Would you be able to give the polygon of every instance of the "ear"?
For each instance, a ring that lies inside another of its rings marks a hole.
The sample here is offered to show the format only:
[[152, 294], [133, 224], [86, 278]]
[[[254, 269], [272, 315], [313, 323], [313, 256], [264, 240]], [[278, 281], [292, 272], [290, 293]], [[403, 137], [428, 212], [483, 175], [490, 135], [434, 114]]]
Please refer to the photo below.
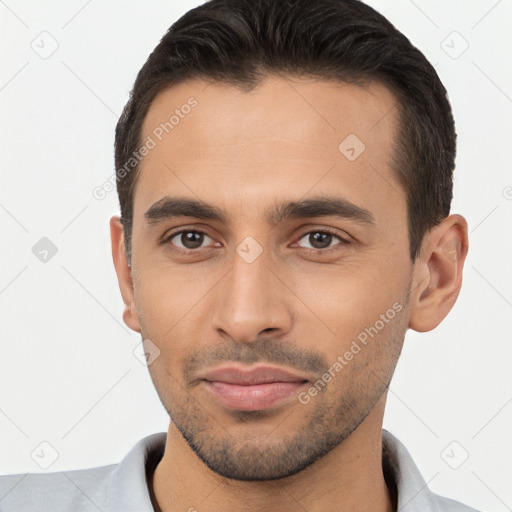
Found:
[[123, 313], [123, 319], [127, 326], [137, 332], [141, 333], [139, 318], [134, 298], [134, 291], [131, 270], [126, 257], [123, 228], [120, 217], [114, 215], [110, 220], [110, 226], [112, 250], [112, 255], [122, 297], [125, 307]]
[[466, 220], [458, 214], [452, 214], [430, 230], [425, 236], [421, 249], [420, 254], [414, 264], [410, 301], [411, 306], [409, 324], [410, 328], [419, 332], [425, 332], [434, 329], [446, 316], [452, 308], [458, 296], [462, 283], [462, 272], [468, 249], [468, 229]]

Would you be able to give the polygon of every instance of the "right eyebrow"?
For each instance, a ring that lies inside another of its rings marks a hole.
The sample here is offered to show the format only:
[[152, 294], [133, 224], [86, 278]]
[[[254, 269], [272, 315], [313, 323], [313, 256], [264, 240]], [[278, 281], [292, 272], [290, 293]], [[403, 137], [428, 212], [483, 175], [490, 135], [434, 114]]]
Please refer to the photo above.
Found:
[[145, 212], [144, 217], [148, 224], [156, 224], [177, 217], [192, 217], [210, 220], [217, 220], [226, 223], [226, 216], [217, 208], [211, 205], [192, 199], [178, 198], [166, 196], [155, 203]]

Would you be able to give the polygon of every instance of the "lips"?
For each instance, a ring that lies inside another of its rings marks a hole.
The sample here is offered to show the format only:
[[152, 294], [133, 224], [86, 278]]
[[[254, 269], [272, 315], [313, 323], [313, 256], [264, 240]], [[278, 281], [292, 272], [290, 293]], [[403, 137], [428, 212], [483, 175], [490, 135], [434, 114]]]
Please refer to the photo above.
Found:
[[228, 408], [240, 410], [260, 410], [268, 408], [293, 396], [308, 382], [308, 378], [277, 367], [263, 366], [247, 369], [231, 366], [208, 371], [199, 377], [207, 390], [219, 403]]
[[230, 384], [245, 385], [255, 385], [267, 383], [284, 382], [299, 382], [308, 381], [307, 377], [301, 376], [280, 368], [268, 366], [261, 366], [248, 369], [243, 369], [236, 367], [224, 367], [206, 372], [201, 378], [210, 381], [218, 381]]

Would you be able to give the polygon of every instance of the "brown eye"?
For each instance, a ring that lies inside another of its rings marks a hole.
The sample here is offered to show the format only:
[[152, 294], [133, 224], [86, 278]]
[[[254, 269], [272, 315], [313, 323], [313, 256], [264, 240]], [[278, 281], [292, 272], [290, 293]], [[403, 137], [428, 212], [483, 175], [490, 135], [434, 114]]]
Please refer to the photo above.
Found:
[[335, 246], [330, 245], [335, 241], [345, 243], [349, 243], [336, 235], [326, 231], [322, 231], [318, 230], [307, 233], [299, 240], [299, 245], [302, 247], [315, 250], [329, 249]]
[[200, 248], [206, 239], [212, 241], [212, 239], [204, 233], [197, 231], [188, 230], [176, 233], [167, 240], [174, 245], [182, 249], [189, 250]]

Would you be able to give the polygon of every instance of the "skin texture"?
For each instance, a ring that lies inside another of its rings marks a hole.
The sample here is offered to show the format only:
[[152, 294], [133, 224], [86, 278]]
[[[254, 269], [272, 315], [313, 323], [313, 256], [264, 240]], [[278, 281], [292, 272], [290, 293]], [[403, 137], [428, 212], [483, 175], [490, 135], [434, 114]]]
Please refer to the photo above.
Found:
[[[193, 96], [199, 103], [146, 155], [135, 189], [131, 268], [125, 258], [122, 228], [118, 216], [111, 219], [112, 251], [125, 308], [123, 319], [161, 352], [148, 367], [161, 401], [171, 417], [164, 457], [158, 465], [150, 484], [155, 509], [167, 512], [182, 510], [214, 511], [333, 510], [392, 511], [396, 505], [393, 486], [387, 487], [381, 464], [381, 432], [387, 389], [401, 351], [407, 328], [425, 332], [436, 327], [451, 309], [459, 293], [467, 245], [467, 223], [461, 215], [451, 215], [426, 235], [418, 260], [410, 261], [405, 194], [392, 172], [392, 147], [397, 128], [396, 101], [389, 89], [377, 83], [360, 86], [275, 75], [267, 77], [248, 93], [229, 85], [193, 80], [168, 88], [155, 99], [144, 122], [142, 140]], [[331, 379], [322, 391], [301, 402], [297, 393], [263, 411], [240, 411], [220, 404], [198, 378], [199, 373], [229, 363], [245, 368], [265, 362], [296, 373], [308, 380], [305, 392], [331, 367]], [[347, 200], [371, 213], [374, 223], [328, 215], [282, 219], [271, 223], [265, 214], [278, 203], [323, 197]], [[167, 195], [212, 204], [226, 216], [224, 220], [177, 217], [148, 223], [144, 212]], [[338, 148], [349, 134], [355, 134], [366, 147], [352, 162]], [[169, 237], [182, 229], [202, 231], [195, 249], [179, 236]], [[358, 352], [353, 343], [371, 325], [377, 331]], [[312, 236], [327, 229], [333, 236], [323, 236], [324, 247]], [[339, 372], [332, 369], [340, 355], [345, 362]], [[256, 258], [250, 263], [237, 248]]]

